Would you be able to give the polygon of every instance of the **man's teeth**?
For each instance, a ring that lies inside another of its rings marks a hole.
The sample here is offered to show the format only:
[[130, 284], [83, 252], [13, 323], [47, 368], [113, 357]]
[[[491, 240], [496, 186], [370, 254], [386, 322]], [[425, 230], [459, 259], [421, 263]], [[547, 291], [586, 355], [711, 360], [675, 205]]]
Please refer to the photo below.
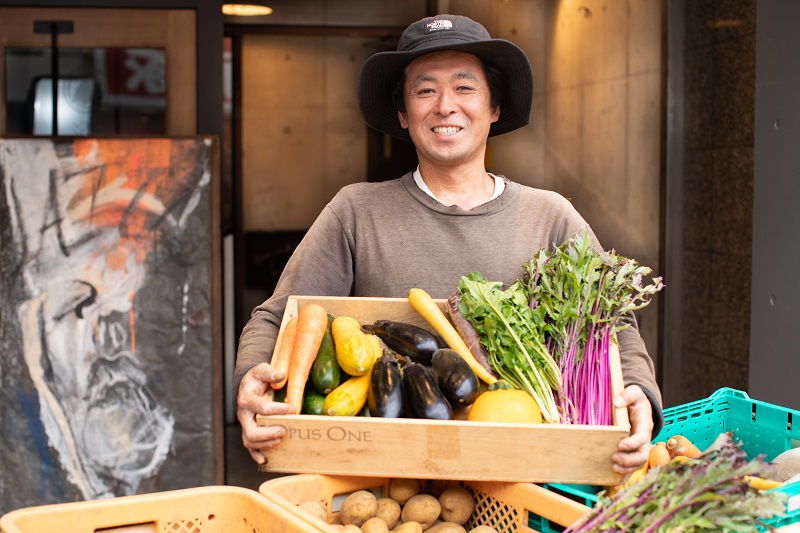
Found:
[[452, 134], [457, 133], [462, 128], [456, 127], [437, 127], [433, 128], [434, 133], [441, 134], [449, 135]]

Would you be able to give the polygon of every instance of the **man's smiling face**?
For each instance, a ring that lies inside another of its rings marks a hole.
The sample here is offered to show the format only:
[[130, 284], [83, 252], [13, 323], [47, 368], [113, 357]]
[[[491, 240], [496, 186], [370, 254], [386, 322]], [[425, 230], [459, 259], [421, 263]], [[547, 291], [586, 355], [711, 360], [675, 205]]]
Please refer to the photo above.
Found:
[[421, 161], [437, 165], [461, 165], [479, 158], [482, 165], [485, 146], [491, 125], [499, 119], [500, 109], [492, 107], [490, 90], [482, 64], [478, 57], [470, 53], [455, 51], [443, 51], [426, 54], [413, 61], [407, 66], [403, 94], [406, 111], [398, 113], [401, 125], [408, 130]]

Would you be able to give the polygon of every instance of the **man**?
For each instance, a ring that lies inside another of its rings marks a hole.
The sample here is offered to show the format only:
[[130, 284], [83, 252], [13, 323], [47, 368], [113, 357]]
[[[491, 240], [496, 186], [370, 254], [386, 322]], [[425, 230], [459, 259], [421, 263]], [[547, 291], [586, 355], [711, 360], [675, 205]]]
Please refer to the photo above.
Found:
[[[358, 296], [405, 297], [411, 287], [421, 287], [436, 298], [445, 298], [454, 291], [461, 276], [473, 271], [509, 284], [522, 276], [522, 267], [539, 249], [563, 242], [588, 226], [567, 200], [555, 193], [522, 186], [503, 177], [487, 173], [484, 164], [487, 138], [514, 130], [528, 123], [533, 93], [533, 78], [527, 56], [512, 42], [491, 38], [482, 26], [463, 16], [441, 15], [412, 23], [401, 36], [397, 51], [374, 54], [362, 66], [359, 84], [360, 110], [371, 127], [414, 143], [420, 167], [399, 179], [381, 183], [358, 183], [344, 188], [324, 209], [289, 261], [272, 297], [256, 309], [241, 335], [236, 373], [238, 417], [243, 429], [243, 441], [258, 464], [265, 462], [259, 450], [277, 444], [286, 433], [282, 427], [256, 427], [255, 415], [291, 414], [293, 407], [261, 399], [269, 384], [283, 377], [266, 363], [274, 345], [287, 297], [291, 294]], [[650, 359], [632, 317], [628, 317], [631, 327], [619, 333], [626, 389], [614, 402], [618, 407], [627, 406], [632, 427], [630, 436], [622, 440], [613, 458], [615, 470], [626, 475], [646, 462], [648, 445], [662, 423], [659, 393]]]

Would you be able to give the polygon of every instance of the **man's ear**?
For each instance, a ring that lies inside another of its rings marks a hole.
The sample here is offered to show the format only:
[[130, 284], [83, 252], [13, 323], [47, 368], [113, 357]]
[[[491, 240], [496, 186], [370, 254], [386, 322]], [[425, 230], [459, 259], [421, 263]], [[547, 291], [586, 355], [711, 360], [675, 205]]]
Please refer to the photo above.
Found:
[[491, 114], [492, 120], [490, 120], [494, 123], [495, 121], [496, 123], [499, 118], [500, 114], [501, 111], [500, 106], [492, 106], [491, 109]]
[[398, 110], [397, 112], [399, 121], [402, 128], [407, 129], [409, 125], [405, 114], [402, 112]]

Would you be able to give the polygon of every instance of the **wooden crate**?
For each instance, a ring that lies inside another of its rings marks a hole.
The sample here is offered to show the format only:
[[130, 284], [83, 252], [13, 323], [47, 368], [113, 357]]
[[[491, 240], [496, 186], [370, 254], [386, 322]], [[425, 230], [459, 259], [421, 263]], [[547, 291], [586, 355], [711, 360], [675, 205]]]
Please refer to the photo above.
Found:
[[[610, 485], [619, 483], [622, 477], [612, 471], [611, 457], [620, 439], [630, 434], [627, 410], [614, 408], [614, 425], [605, 426], [468, 422], [464, 420], [385, 419], [374, 417], [336, 417], [305, 415], [258, 416], [258, 425], [265, 426], [279, 424], [287, 429], [287, 437], [278, 446], [263, 450], [268, 462], [262, 468], [265, 472], [358, 475], [428, 479], [574, 483], [579, 484]], [[284, 326], [305, 304], [318, 303], [334, 316], [351, 316], [363, 324], [385, 319], [410, 323], [431, 329], [405, 299], [318, 297], [295, 296], [289, 298], [277, 344], [281, 343]], [[623, 387], [618, 350], [611, 350], [612, 393], [616, 395]], [[436, 302], [444, 309], [445, 300]]]
[[[487, 525], [499, 531], [514, 531], [522, 533], [540, 532], [539, 518], [544, 517], [561, 526], [569, 526], [590, 510], [587, 506], [534, 484], [520, 483], [469, 481], [419, 480], [422, 493], [437, 495], [448, 486], [461, 485], [471, 492], [475, 501], [475, 508], [464, 528], [469, 529], [482, 525]], [[319, 501], [328, 513], [329, 522], [333, 522], [346, 495], [358, 490], [368, 490], [380, 497], [388, 496], [390, 478], [380, 478], [360, 476], [337, 476], [301, 474], [283, 477], [267, 481], [260, 486], [259, 493], [309, 523], [310, 531], [336, 531], [333, 527], [300, 509], [298, 505], [307, 501]]]

